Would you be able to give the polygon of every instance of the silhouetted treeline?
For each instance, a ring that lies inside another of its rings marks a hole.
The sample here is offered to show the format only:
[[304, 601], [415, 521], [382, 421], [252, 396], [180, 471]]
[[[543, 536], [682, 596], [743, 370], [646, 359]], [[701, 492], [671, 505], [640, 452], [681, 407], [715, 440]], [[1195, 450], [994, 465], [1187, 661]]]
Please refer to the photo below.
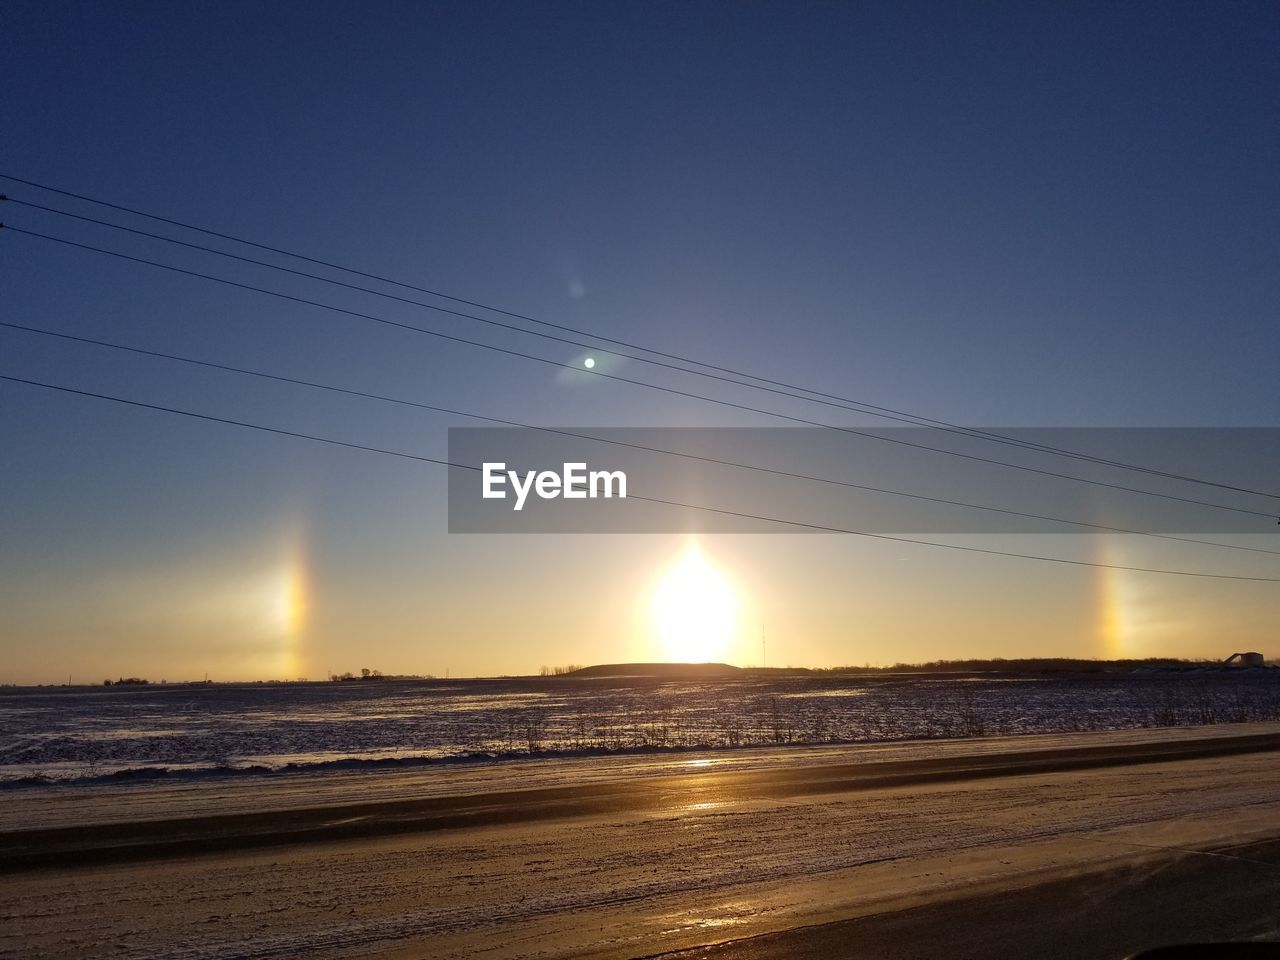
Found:
[[361, 668], [359, 676], [356, 675], [349, 671], [340, 674], [334, 673], [329, 676], [330, 681], [373, 680], [380, 680], [384, 679], [384, 675], [381, 670], [368, 668]]
[[563, 676], [571, 674], [583, 669], [583, 666], [578, 664], [552, 666], [544, 665], [540, 667], [540, 676]]
[[810, 672], [817, 674], [877, 673], [994, 672], [1083, 673], [1126, 672], [1141, 668], [1172, 669], [1189, 669], [1220, 665], [1222, 661], [1201, 659], [1154, 658], [1108, 660], [1065, 658], [1010, 658], [939, 660], [915, 664], [901, 663], [883, 667], [853, 666], [814, 669]]

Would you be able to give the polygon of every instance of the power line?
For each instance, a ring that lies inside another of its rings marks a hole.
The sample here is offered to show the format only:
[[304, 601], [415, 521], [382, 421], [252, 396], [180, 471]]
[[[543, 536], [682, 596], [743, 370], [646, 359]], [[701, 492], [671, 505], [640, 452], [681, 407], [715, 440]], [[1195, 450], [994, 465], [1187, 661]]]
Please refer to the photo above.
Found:
[[[216, 231], [16, 177], [1, 174], [5, 179], [101, 206], [384, 283], [546, 327], [587, 337], [706, 369], [700, 370], [609, 349], [613, 353], [636, 361], [783, 396], [896, 421], [934, 428], [946, 432], [1054, 455], [1225, 490], [1280, 500], [1278, 494], [1166, 471], [985, 431], [844, 397], [659, 350], [485, 304]], [[0, 199], [59, 215], [233, 259], [529, 335], [588, 349], [605, 349], [592, 345], [364, 287], [91, 217], [1, 195]], [[733, 377], [740, 377], [757, 382], [747, 383]], [[711, 369], [730, 376], [707, 373]]]
[[637, 379], [593, 370], [481, 341], [474, 340], [253, 285], [6, 224], [0, 224], [5, 229], [72, 247], [189, 276], [422, 334], [564, 369], [726, 407], [905, 447], [928, 451], [948, 456], [1126, 492], [1262, 518], [1272, 519], [1271, 513], [1136, 488], [918, 443], [854, 428], [822, 422]]
[[[1249, 489], [1061, 449], [1037, 443], [947, 424], [907, 414], [899, 415], [874, 411], [857, 401], [836, 402], [703, 371], [546, 333], [354, 284], [159, 234], [11, 197], [0, 195], [0, 200], [68, 218], [226, 258], [248, 264], [426, 309], [454, 317], [471, 320], [505, 330], [573, 346], [581, 349], [605, 352], [641, 363], [790, 398], [919, 426], [931, 426], [942, 431], [1095, 463], [1123, 468], [1152, 475], [1262, 496], [1271, 495]], [[686, 360], [700, 366], [696, 360]]]
[[[862, 531], [653, 497], [628, 494], [628, 499], [803, 529], [842, 534], [898, 543], [906, 543], [971, 553], [1075, 566], [1198, 578], [1253, 582], [1280, 583], [1280, 578], [1259, 577], [1119, 565], [1005, 551]], [[221, 417], [18, 377], [0, 374], [0, 380], [48, 389], [73, 395], [115, 402], [137, 408], [153, 410], [187, 417], [399, 458], [477, 472], [483, 468], [441, 459], [258, 424], [247, 421]]]
[[1018, 518], [1054, 522], [1111, 533], [1141, 536], [1213, 547], [1280, 556], [1279, 551], [1112, 526], [908, 492], [679, 451], [675, 451], [627, 441], [485, 415], [404, 398], [400, 398], [210, 361], [0, 320], [0, 327], [91, 345], [153, 358], [163, 359], [251, 377], [482, 421], [622, 447], [771, 475], [933, 503], [1001, 514]]
[[[827, 399], [803, 395], [812, 392], [800, 386], [786, 390], [699, 370], [542, 332], [354, 284], [159, 234], [11, 197], [0, 195], [1, 200], [49, 213], [214, 255], [418, 307], [455, 317], [474, 321], [502, 329], [584, 349], [601, 351], [645, 364], [804, 401], [918, 426], [929, 426], [940, 431], [1167, 478], [1260, 496], [1273, 496], [1264, 492], [1067, 450], [1047, 445], [955, 425], [906, 413], [886, 412], [888, 408], [875, 408], [860, 401]], [[538, 323], [546, 322], [486, 306], [482, 308]], [[618, 342], [590, 333], [581, 333], [613, 344]], [[689, 358], [678, 358], [698, 366], [707, 366]], [[349, 269], [317, 261], [338, 270]], [[646, 348], [627, 345], [645, 352], [653, 352]], [[735, 376], [758, 378], [735, 372]], [[285, 254], [302, 259], [309, 259], [296, 254]], [[561, 329], [575, 329], [547, 323]], [[388, 283], [399, 282], [376, 278]]]

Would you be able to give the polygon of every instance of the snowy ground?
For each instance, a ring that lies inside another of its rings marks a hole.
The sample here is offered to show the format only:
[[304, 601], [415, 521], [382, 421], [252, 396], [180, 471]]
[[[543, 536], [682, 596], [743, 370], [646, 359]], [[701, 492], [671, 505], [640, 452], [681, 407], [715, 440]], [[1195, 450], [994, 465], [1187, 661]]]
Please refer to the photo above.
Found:
[[1155, 675], [1102, 675], [1049, 678], [1033, 677], [896, 675], [792, 678], [693, 683], [639, 679], [446, 681], [19, 689], [0, 687], [0, 783], [189, 776], [228, 771], [261, 772], [300, 767], [334, 772], [355, 766], [485, 761], [515, 755], [558, 753], [567, 756], [819, 743], [852, 743], [1103, 730], [1280, 719], [1280, 670]]
[[0, 874], [0, 954], [28, 957], [485, 957], [635, 956], [994, 889], [1015, 890], [1037, 879], [1122, 862], [1144, 863], [1280, 833], [1280, 753], [1271, 752], [796, 795], [776, 788], [787, 777], [842, 762], [999, 755], [1093, 744], [1183, 740], [1225, 743], [1236, 734], [1280, 733], [1280, 724], [911, 744], [735, 752], [691, 778], [688, 758], [638, 757], [494, 764], [490, 766], [156, 783], [139, 786], [10, 791], [4, 799], [0, 832], [27, 826], [165, 818], [391, 797], [461, 794], [588, 782], [628, 783], [643, 801], [638, 809], [557, 819], [131, 863]]

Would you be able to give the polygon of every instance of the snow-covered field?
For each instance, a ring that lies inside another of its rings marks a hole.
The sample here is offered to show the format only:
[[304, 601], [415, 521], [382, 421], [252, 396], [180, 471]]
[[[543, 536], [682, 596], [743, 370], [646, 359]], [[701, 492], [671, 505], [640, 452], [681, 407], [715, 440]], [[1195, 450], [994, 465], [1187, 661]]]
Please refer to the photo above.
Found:
[[[798, 794], [785, 788], [789, 778], [829, 768], [808, 766], [822, 753], [871, 760], [1060, 750], [1086, 744], [1233, 740], [1229, 732], [1276, 734], [1279, 724], [1185, 730], [1155, 730], [852, 747], [772, 748], [728, 754], [729, 775], [692, 773], [628, 779], [616, 788], [641, 801], [640, 805], [562, 817], [324, 842], [182, 854], [134, 862], [90, 861], [0, 876], [0, 954], [55, 960], [98, 956], [203, 960], [238, 958], [516, 958], [589, 957], [615, 960], [850, 917], [883, 915], [925, 903], [995, 892], [1010, 897], [1046, 879], [1122, 865], [1135, 881], [1159, 872], [1171, 858], [1233, 856], [1222, 847], [1275, 835], [1280, 818], [1280, 752], [1266, 751], [1058, 772], [1008, 771], [1013, 775]], [[510, 764], [234, 778], [213, 789], [190, 780], [11, 793], [8, 829], [66, 824], [226, 814], [278, 808], [278, 804], [325, 803], [419, 794], [429, 778], [449, 782], [436, 788], [470, 793], [482, 773], [493, 776], [492, 790], [527, 788], [560, 768], [590, 763], [617, 776], [637, 764], [674, 764], [675, 757], [648, 755], [589, 760], [539, 760]], [[763, 775], [739, 775], [738, 764], [757, 765]]]
[[894, 675], [701, 682], [555, 679], [489, 680], [0, 689], [0, 785], [217, 772], [400, 766], [448, 760], [483, 760], [515, 755], [591, 754], [798, 744], [855, 743], [1087, 731], [1280, 719], [1280, 671], [1040, 678], [982, 676]]

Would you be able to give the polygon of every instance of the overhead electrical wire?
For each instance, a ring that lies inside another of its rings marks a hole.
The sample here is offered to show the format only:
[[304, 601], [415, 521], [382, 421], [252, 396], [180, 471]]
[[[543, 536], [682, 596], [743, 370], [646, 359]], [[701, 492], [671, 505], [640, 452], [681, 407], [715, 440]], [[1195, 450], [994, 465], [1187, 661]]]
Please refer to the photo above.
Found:
[[[659, 350], [522, 314], [301, 254], [10, 175], [0, 174], [3, 178], [32, 187], [343, 272], [477, 308], [518, 320], [587, 337], [707, 369], [697, 370], [560, 337], [404, 297], [170, 237], [3, 195], [0, 199], [36, 209], [342, 287], [529, 335], [590, 349], [603, 349], [631, 360], [805, 401], [993, 442], [1059, 456], [1225, 490], [1280, 500], [1277, 494], [1097, 456], [981, 430], [844, 397]], [[731, 376], [712, 374], [705, 371], [714, 370]], [[758, 382], [748, 384], [734, 376]]]
[[379, 316], [249, 284], [15, 226], [6, 223], [0, 225], [5, 230], [213, 282], [445, 340], [614, 381], [804, 425], [943, 455], [1130, 493], [1273, 520], [1273, 513], [1138, 488], [1049, 470], [905, 440], [854, 428], [810, 419], [651, 382], [595, 370], [585, 370], [580, 366]]
[[[0, 194], [0, 200], [64, 217], [163, 242], [418, 307], [458, 318], [471, 320], [498, 328], [584, 349], [605, 352], [641, 363], [790, 398], [894, 421], [1068, 458], [1231, 491], [1266, 497], [1280, 497], [1266, 492], [1064, 449], [1035, 442], [960, 426], [911, 414], [873, 407], [860, 401], [828, 399], [805, 395], [813, 392], [806, 388], [787, 385], [791, 389], [780, 389], [678, 365], [538, 331], [358, 285], [155, 233]], [[546, 323], [490, 307], [481, 308], [540, 323]], [[596, 334], [584, 332], [580, 335], [617, 343]], [[707, 365], [689, 358], [677, 358], [700, 367]], [[630, 348], [653, 353], [647, 348], [624, 344]], [[760, 379], [748, 374], [733, 372], [738, 376]], [[547, 324], [558, 328], [573, 330], [557, 324]], [[326, 264], [340, 270], [349, 269]], [[302, 259], [299, 254], [287, 254]]]
[[[1206, 579], [1269, 583], [1280, 583], [1280, 578], [1236, 575], [1142, 567], [1022, 553], [869, 532], [684, 502], [629, 494], [628, 499], [803, 529], [848, 535], [890, 542], [919, 545], [970, 553], [1074, 566]], [[0, 380], [48, 389], [54, 391], [217, 423], [414, 461], [479, 472], [481, 467], [406, 452], [269, 426], [248, 421], [205, 414], [180, 408], [134, 400], [0, 373]]]
[[1280, 556], [1280, 551], [1125, 528], [919, 494], [703, 455], [666, 449], [609, 437], [602, 437], [559, 428], [541, 426], [403, 398], [395, 397], [211, 361], [7, 321], [0, 321], [0, 327], [94, 346], [292, 385], [497, 424], [712, 464], [816, 483], [1028, 519], [1058, 523], [1105, 532], [1147, 537], [1225, 549]]

